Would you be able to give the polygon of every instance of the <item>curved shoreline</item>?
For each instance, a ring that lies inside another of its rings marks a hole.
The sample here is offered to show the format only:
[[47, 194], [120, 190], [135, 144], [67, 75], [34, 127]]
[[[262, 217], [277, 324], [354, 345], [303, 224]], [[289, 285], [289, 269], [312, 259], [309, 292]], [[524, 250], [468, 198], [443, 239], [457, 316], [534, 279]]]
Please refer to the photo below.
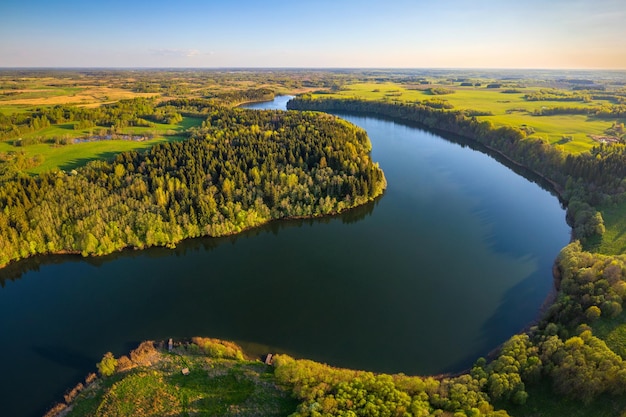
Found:
[[[454, 141], [454, 138], [448, 138], [452, 135], [489, 150], [489, 151], [498, 155], [517, 167], [527, 170], [551, 185], [553, 191], [563, 202], [563, 186], [556, 181], [545, 174], [531, 167], [516, 160], [502, 151], [479, 140], [473, 137], [439, 127], [433, 127], [415, 120], [399, 115], [391, 115], [373, 110], [358, 110], [347, 108], [338, 107], [334, 104], [349, 100], [333, 99], [320, 99], [316, 100], [298, 100], [299, 103], [313, 102], [317, 105], [307, 108], [306, 104], [292, 109], [297, 110], [307, 110], [329, 112], [343, 112], [349, 114], [382, 118], [410, 126], [415, 126], [423, 130], [443, 136]], [[375, 101], [355, 100], [363, 104], [383, 104], [387, 105], [389, 104]], [[324, 104], [318, 106], [325, 101], [332, 101], [332, 105], [325, 108]], [[289, 105], [295, 103], [298, 98], [296, 97], [287, 103], [289, 110]], [[392, 104], [388, 106], [400, 108], [400, 106]]]
[[[516, 167], [526, 170], [539, 178], [550, 186], [549, 192], [556, 196], [561, 204], [567, 209], [566, 201], [563, 194], [565, 190], [559, 183], [533, 168], [517, 161], [502, 151], [471, 137], [462, 135], [456, 132], [438, 128], [433, 128], [414, 120], [400, 116], [394, 116], [373, 111], [361, 111], [352, 109], [346, 110], [334, 106], [330, 109], [323, 111], [342, 113], [386, 119], [404, 125], [417, 127], [428, 132], [432, 132], [453, 142], [460, 143], [459, 138], [470, 143], [486, 150], [490, 153], [494, 154]], [[556, 258], [551, 272], [552, 274], [553, 284], [550, 290], [546, 296], [534, 319], [533, 319], [515, 334], [526, 334], [534, 326], [538, 324], [545, 315], [550, 306], [556, 301], [559, 292], [560, 278], [560, 272], [557, 267]], [[488, 358], [495, 358], [501, 349], [505, 342], [493, 348], [487, 355]], [[442, 377], [447, 376], [457, 376], [468, 372], [468, 369], [462, 371], [448, 374], [441, 374]], [[573, 229], [570, 224], [570, 243], [574, 241]], [[342, 100], [333, 100], [334, 105]], [[322, 99], [316, 101], [317, 103], [325, 101]], [[309, 110], [320, 111], [318, 108]], [[298, 108], [298, 110], [308, 110], [306, 109]], [[288, 105], [294, 100], [290, 100]]]

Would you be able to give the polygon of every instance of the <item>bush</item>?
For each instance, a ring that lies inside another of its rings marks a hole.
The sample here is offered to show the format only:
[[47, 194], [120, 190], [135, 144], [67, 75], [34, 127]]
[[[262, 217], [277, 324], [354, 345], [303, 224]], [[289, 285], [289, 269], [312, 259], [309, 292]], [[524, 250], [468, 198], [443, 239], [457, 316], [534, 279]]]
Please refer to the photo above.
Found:
[[441, 87], [435, 87], [425, 90], [428, 92], [433, 95], [441, 95], [452, 94], [456, 91], [453, 90]]
[[600, 308], [594, 305], [588, 308], [585, 312], [585, 314], [588, 320], [592, 322], [596, 320], [601, 316], [601, 312]]
[[104, 354], [104, 355], [102, 360], [97, 364], [97, 368], [100, 374], [105, 377], [113, 375], [115, 372], [117, 364], [117, 360], [110, 351]]
[[209, 356], [219, 358], [243, 360], [244, 358], [242, 349], [236, 343], [209, 338], [193, 337], [192, 342], [198, 346]]

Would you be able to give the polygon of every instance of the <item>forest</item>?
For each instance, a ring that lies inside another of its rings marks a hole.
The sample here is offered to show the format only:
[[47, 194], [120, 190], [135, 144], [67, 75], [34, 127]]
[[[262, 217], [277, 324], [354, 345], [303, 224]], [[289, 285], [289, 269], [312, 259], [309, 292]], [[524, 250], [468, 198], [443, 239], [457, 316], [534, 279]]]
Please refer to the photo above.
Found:
[[[67, 173], [63, 171], [50, 172], [34, 177], [6, 168], [0, 182], [0, 265], [36, 254], [53, 253], [79, 253], [85, 256], [106, 254], [126, 248], [142, 248], [150, 246], [173, 246], [182, 239], [201, 236], [221, 236], [236, 233], [274, 219], [319, 216], [337, 213], [371, 200], [382, 194], [386, 184], [382, 170], [369, 158], [370, 144], [365, 131], [332, 116], [309, 113], [266, 111], [261, 112], [215, 106], [209, 110], [201, 127], [190, 130], [188, 141], [158, 144], [145, 153], [129, 152], [118, 154], [113, 161], [92, 161], [85, 166]], [[137, 99], [111, 107], [116, 112], [131, 107], [145, 117], [157, 118], [175, 114], [173, 105], [163, 104], [153, 109], [145, 99]], [[121, 117], [113, 123], [137, 123], [138, 119]], [[59, 113], [59, 117], [73, 117], [61, 109], [47, 111]], [[106, 121], [108, 109], [99, 113]]]

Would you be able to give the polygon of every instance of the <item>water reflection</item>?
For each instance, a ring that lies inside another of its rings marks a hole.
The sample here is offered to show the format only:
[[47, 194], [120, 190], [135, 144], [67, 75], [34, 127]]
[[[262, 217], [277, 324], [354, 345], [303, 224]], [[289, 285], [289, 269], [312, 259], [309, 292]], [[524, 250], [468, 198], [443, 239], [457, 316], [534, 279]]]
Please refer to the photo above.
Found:
[[[0, 287], [5, 287], [7, 281], [14, 281], [21, 278], [25, 274], [29, 272], [39, 272], [42, 266], [82, 262], [97, 267], [122, 258], [127, 258], [131, 259], [137, 257], [161, 258], [165, 256], [184, 256], [188, 253], [200, 251], [208, 252], [223, 244], [229, 243], [234, 244], [240, 239], [246, 239], [266, 233], [278, 234], [280, 230], [314, 225], [316, 223], [326, 224], [333, 219], [332, 215], [309, 219], [299, 219], [277, 220], [253, 229], [246, 230], [236, 235], [217, 238], [207, 237], [183, 240], [173, 249], [162, 247], [154, 247], [141, 250], [129, 249], [103, 256], [93, 257], [83, 257], [79, 255], [37, 255], [8, 265], [0, 270]], [[371, 215], [382, 196], [375, 200], [358, 207], [351, 209], [336, 216], [344, 225], [360, 221]]]

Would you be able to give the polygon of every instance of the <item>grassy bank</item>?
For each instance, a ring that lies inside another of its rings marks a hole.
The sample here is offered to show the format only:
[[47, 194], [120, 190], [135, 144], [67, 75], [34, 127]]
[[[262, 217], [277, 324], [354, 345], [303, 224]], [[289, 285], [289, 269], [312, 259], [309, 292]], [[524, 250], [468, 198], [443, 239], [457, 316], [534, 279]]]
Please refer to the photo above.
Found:
[[114, 374], [93, 380], [93, 376], [87, 378], [91, 381], [84, 390], [80, 388], [65, 395], [69, 403], [60, 403], [49, 415], [64, 415], [70, 417], [97, 416], [101, 417], [118, 416], [142, 417], [147, 416], [286, 416], [295, 410], [297, 403], [286, 389], [276, 382], [273, 368], [258, 360], [245, 358], [240, 348], [226, 342], [195, 338], [195, 343], [177, 343], [170, 352], [163, 342], [155, 348], [151, 342], [145, 342], [128, 356], [117, 359]]

